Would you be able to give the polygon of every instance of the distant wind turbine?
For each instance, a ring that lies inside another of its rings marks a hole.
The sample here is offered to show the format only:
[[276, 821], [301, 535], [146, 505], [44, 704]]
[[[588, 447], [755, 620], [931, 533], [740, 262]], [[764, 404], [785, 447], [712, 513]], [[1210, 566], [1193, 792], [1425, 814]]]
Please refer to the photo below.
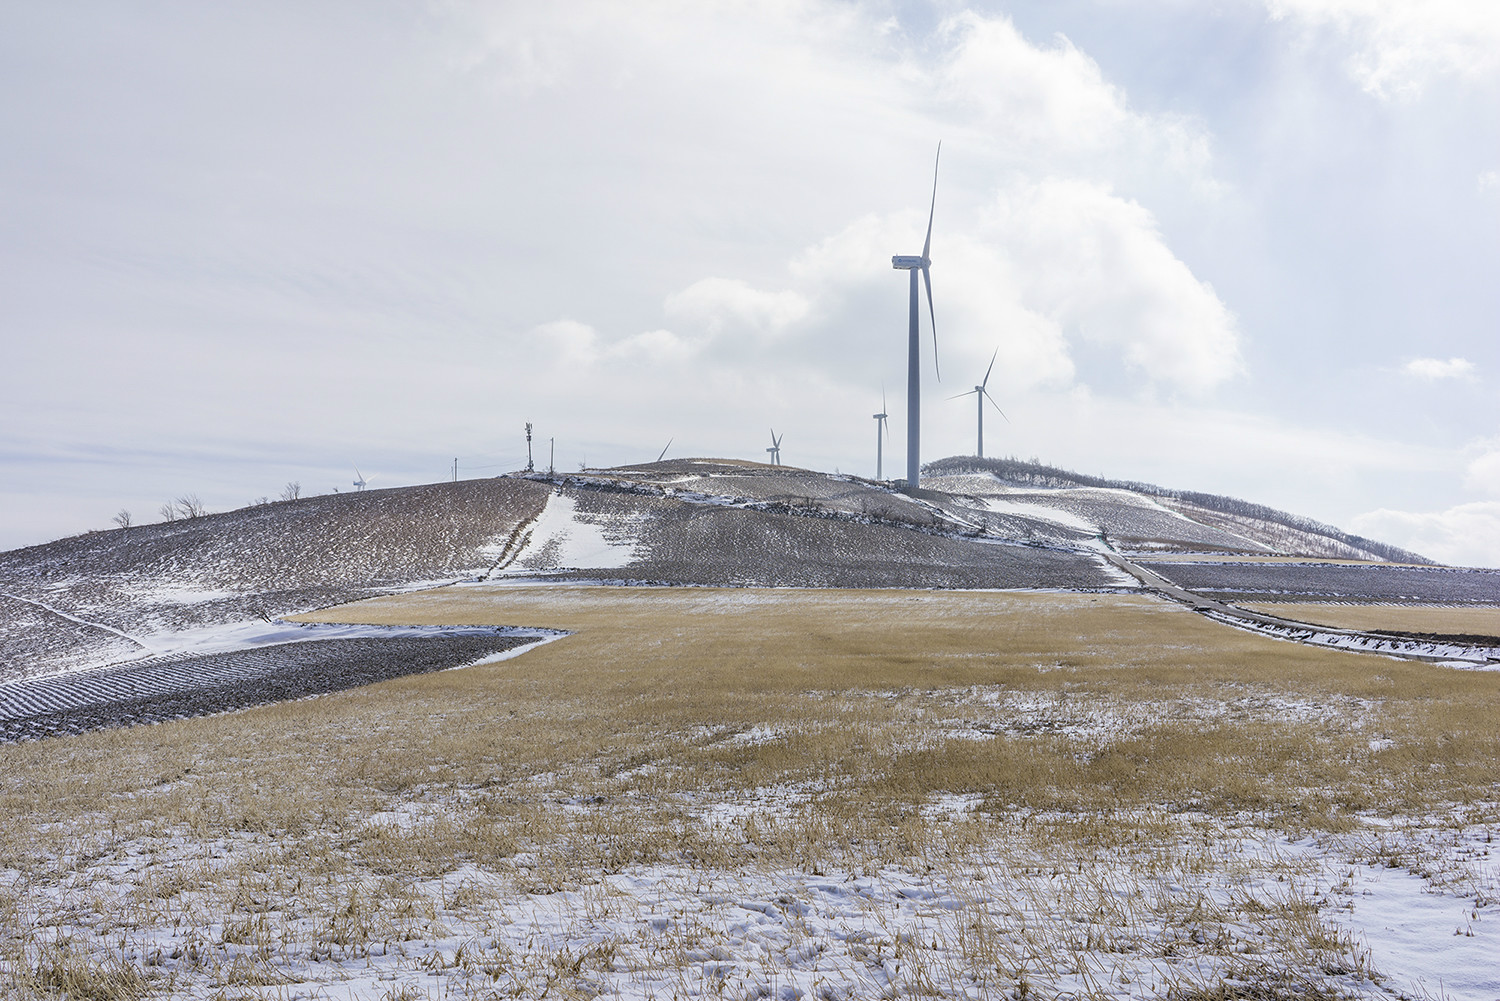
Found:
[[362, 491], [365, 487], [367, 483], [366, 479], [359, 470], [357, 466], [354, 466], [356, 472], [357, 478], [352, 484], [357, 490]]
[[780, 443], [784, 434], [780, 437], [775, 434], [774, 428], [770, 430], [772, 445], [764, 450], [771, 454], [771, 465], [780, 465]]
[[987, 383], [998, 355], [997, 348], [987, 369], [982, 383], [973, 389], [949, 398], [950, 400], [957, 399], [970, 395], [975, 395], [978, 409], [977, 456], [982, 458], [984, 454], [983, 449], [983, 403], [987, 398], [1004, 419], [1009, 423], [1008, 418], [993, 397], [987, 390]]
[[920, 465], [920, 359], [918, 273], [920, 272], [927, 296], [931, 324], [933, 331], [935, 371], [940, 382], [940, 376], [937, 354], [937, 344], [930, 277], [930, 249], [941, 142], [935, 160], [933, 193], [925, 242], [921, 256], [893, 256], [892, 261], [893, 269], [910, 271], [908, 366], [908, 421], [907, 482], [910, 488], [918, 487]]
[[882, 386], [882, 412], [872, 415], [877, 423], [877, 481], [883, 480], [883, 438], [887, 432], [886, 393]]

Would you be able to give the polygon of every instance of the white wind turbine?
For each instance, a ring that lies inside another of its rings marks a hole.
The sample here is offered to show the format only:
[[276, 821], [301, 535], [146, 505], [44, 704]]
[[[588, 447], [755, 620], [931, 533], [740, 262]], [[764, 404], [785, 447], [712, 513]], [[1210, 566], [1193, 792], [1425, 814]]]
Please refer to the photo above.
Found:
[[362, 491], [367, 484], [367, 480], [359, 470], [356, 464], [354, 467], [356, 472], [357, 478], [352, 484], [356, 489], [358, 491]]
[[983, 404], [987, 398], [1004, 419], [1009, 423], [1008, 417], [1004, 413], [987, 390], [987, 383], [998, 355], [997, 348], [987, 369], [982, 383], [973, 389], [949, 398], [950, 400], [957, 399], [970, 395], [975, 395], [978, 409], [977, 456], [982, 458], [984, 454], [983, 449]]
[[771, 465], [780, 465], [780, 443], [782, 438], [777, 436], [773, 429], [771, 429], [771, 437], [772, 445], [764, 450], [771, 454]]
[[886, 394], [883, 386], [882, 391], [882, 412], [872, 415], [877, 423], [877, 481], [883, 480], [883, 439], [887, 432]]
[[893, 256], [892, 261], [893, 269], [910, 271], [908, 362], [908, 423], [907, 478], [908, 488], [917, 488], [920, 468], [920, 361], [918, 272], [920, 272], [927, 296], [931, 323], [933, 330], [935, 371], [940, 382], [940, 371], [937, 358], [937, 345], [930, 276], [930, 248], [936, 189], [938, 164], [941, 148], [940, 142], [935, 160], [933, 193], [925, 242], [921, 256]]

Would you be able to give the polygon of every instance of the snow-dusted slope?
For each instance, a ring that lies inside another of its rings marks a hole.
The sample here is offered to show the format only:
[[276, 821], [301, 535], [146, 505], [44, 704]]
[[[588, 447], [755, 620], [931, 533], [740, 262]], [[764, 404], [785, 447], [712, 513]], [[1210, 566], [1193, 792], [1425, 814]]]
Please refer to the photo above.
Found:
[[235, 628], [240, 624], [359, 598], [424, 581], [447, 580], [489, 572], [520, 530], [541, 510], [548, 494], [545, 485], [505, 478], [316, 497], [120, 531], [101, 532], [0, 554], [0, 680], [92, 667], [148, 655], [164, 645], [160, 638], [195, 630]]
[[1103, 532], [1118, 548], [1140, 552], [1210, 550], [1250, 553], [1276, 553], [1303, 557], [1429, 563], [1424, 557], [1305, 518], [1239, 499], [1189, 491], [1168, 490], [1148, 484], [1105, 480], [1031, 462], [954, 456], [928, 465], [922, 483], [927, 488], [984, 499], [1000, 498], [1013, 512], [1019, 506], [1029, 507], [1039, 519], [1073, 516]]

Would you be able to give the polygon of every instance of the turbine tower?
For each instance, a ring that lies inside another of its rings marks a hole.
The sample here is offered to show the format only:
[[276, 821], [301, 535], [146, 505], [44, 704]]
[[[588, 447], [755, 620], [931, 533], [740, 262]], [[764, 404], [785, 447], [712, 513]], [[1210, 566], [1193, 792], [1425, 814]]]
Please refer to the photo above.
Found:
[[950, 400], [957, 399], [970, 395], [975, 395], [978, 408], [977, 457], [982, 458], [984, 454], [983, 449], [983, 403], [987, 398], [1004, 419], [1009, 423], [1008, 418], [994, 400], [993, 396], [987, 392], [987, 383], [993, 368], [998, 352], [997, 348], [987, 369], [982, 383], [973, 389], [949, 398]]
[[937, 345], [930, 276], [930, 250], [932, 226], [934, 212], [938, 165], [941, 147], [940, 142], [935, 160], [933, 193], [925, 242], [921, 256], [893, 256], [892, 261], [893, 269], [910, 271], [908, 367], [908, 421], [907, 482], [910, 489], [918, 487], [920, 464], [920, 358], [918, 273], [920, 272], [926, 292], [933, 335], [935, 371], [940, 382], [940, 370], [937, 357]]
[[773, 429], [771, 429], [771, 437], [772, 445], [764, 450], [771, 454], [771, 465], [780, 465], [780, 445], [781, 437], [777, 436]]
[[883, 387], [882, 392], [882, 412], [872, 415], [877, 423], [877, 481], [883, 480], [883, 438], [887, 432], [886, 424], [888, 415], [886, 411], [886, 395]]

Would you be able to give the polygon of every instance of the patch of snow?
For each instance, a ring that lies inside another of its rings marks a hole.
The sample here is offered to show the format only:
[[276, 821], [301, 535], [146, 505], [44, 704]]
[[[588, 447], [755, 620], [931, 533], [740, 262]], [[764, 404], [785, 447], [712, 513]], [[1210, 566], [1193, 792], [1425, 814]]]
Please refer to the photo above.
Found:
[[411, 637], [433, 638], [496, 634], [553, 638], [563, 634], [551, 630], [508, 627], [476, 626], [395, 626], [358, 624], [308, 623], [257, 620], [145, 635], [138, 638], [154, 656], [198, 655], [229, 652], [274, 644], [317, 640]]
[[937, 820], [961, 820], [975, 812], [982, 801], [982, 797], [976, 794], [934, 793], [929, 802], [923, 805], [922, 811], [925, 818]]
[[157, 583], [139, 584], [126, 588], [127, 592], [134, 598], [140, 601], [154, 603], [189, 605], [244, 597], [247, 592], [220, 588], [201, 588], [167, 581]]
[[995, 513], [1042, 520], [1065, 527], [1092, 534], [1097, 534], [1099, 530], [1098, 526], [1077, 515], [1038, 503], [1032, 503], [1009, 501], [991, 497], [984, 497], [983, 502], [987, 510]]
[[543, 510], [529, 529], [529, 536], [513, 565], [519, 572], [534, 572], [540, 569], [618, 569], [629, 565], [636, 560], [636, 541], [623, 541], [618, 534], [613, 539], [601, 525], [579, 514], [574, 498], [558, 493], [550, 495]]
[[1485, 1000], [1500, 997], [1500, 909], [1492, 899], [1456, 895], [1401, 867], [1372, 860], [1363, 864], [1349, 864], [1329, 855], [1328, 846], [1309, 841], [1279, 845], [1289, 855], [1314, 861], [1319, 869], [1319, 887], [1324, 893], [1323, 915], [1367, 949], [1375, 968], [1387, 977], [1386, 986], [1403, 996]]

